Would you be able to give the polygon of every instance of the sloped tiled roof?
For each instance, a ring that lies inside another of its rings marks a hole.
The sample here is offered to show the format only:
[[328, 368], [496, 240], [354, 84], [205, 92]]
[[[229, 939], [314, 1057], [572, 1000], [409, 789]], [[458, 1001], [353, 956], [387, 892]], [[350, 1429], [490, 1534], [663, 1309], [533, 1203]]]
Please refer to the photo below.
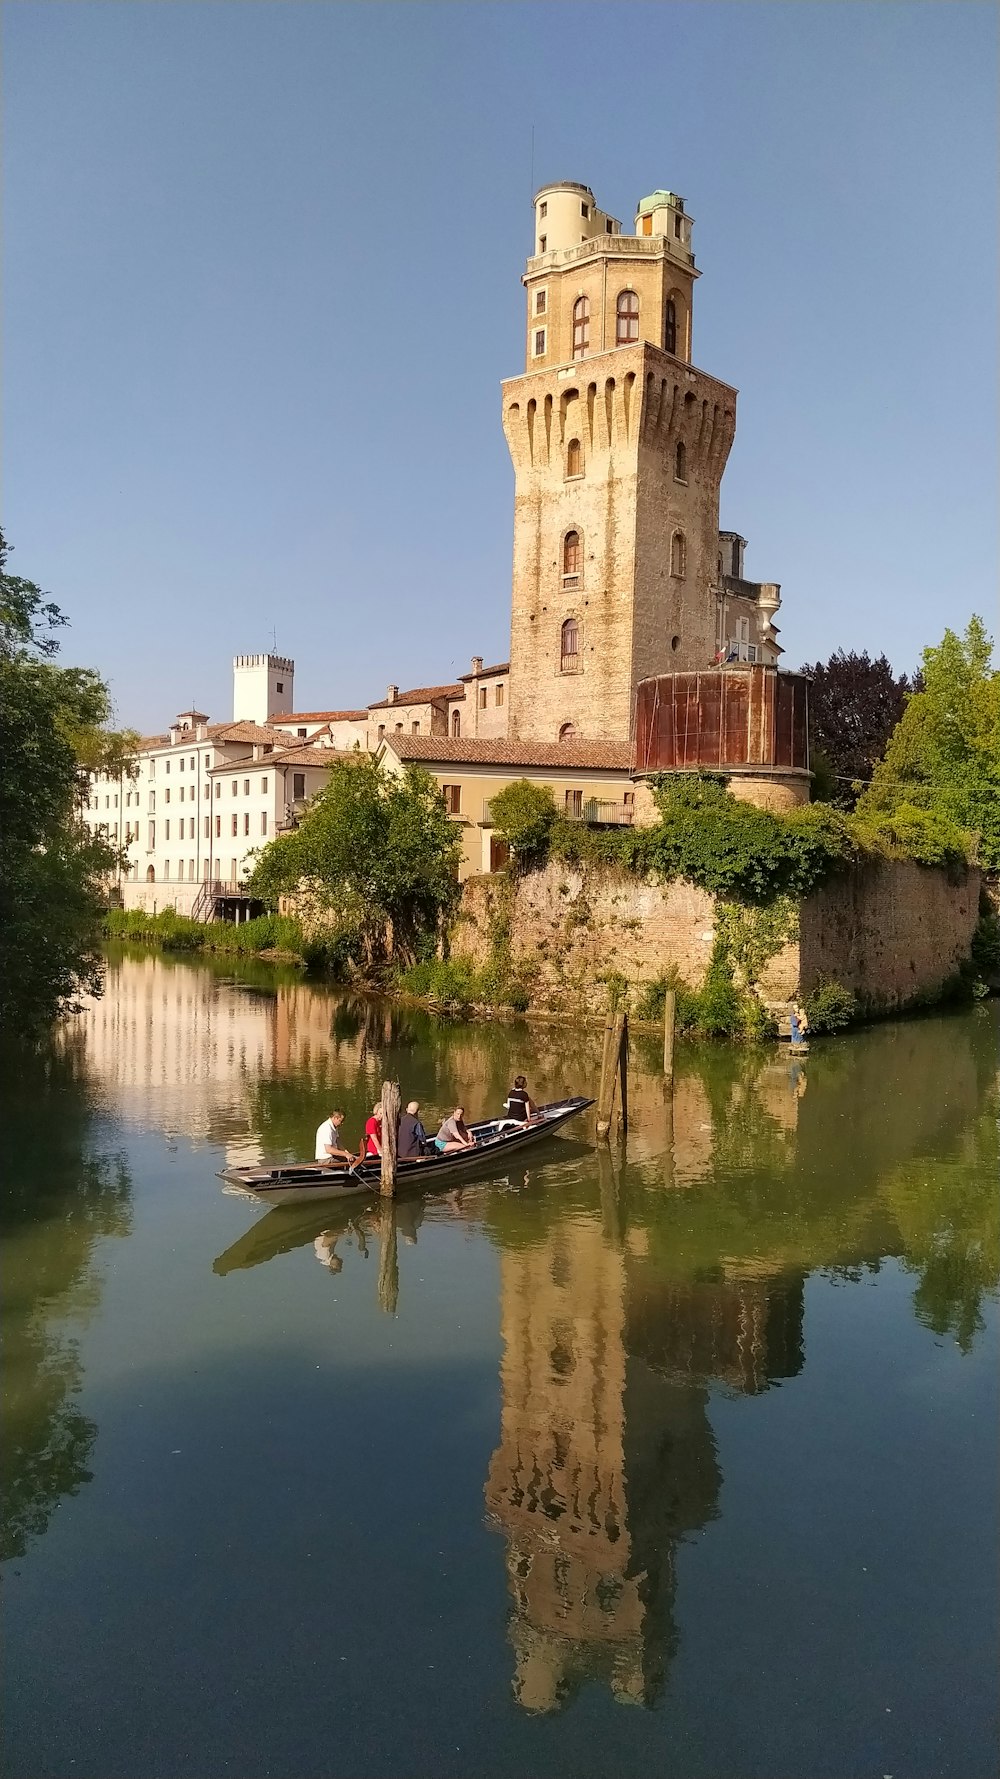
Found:
[[401, 762], [480, 765], [484, 766], [560, 768], [629, 771], [632, 763], [632, 746], [627, 742], [578, 738], [561, 741], [517, 741], [513, 740], [415, 736], [394, 733], [384, 738]]
[[268, 721], [273, 725], [287, 727], [296, 723], [315, 721], [329, 722], [334, 721], [363, 721], [367, 719], [368, 709], [358, 710], [338, 710], [303, 712], [284, 714], [280, 713], [272, 715]]
[[417, 688], [399, 692], [394, 700], [390, 701], [386, 698], [374, 701], [368, 706], [369, 710], [388, 708], [392, 709], [409, 704], [424, 704], [451, 698], [457, 699], [464, 698], [464, 686], [458, 682], [444, 685]]
[[260, 725], [248, 720], [242, 720], [237, 722], [209, 725], [207, 729], [207, 737], [214, 741], [264, 744], [282, 742], [288, 738], [276, 727]]
[[500, 675], [509, 673], [510, 665], [509, 661], [489, 666], [484, 666], [477, 675], [470, 673], [459, 676], [464, 683], [476, 678]]

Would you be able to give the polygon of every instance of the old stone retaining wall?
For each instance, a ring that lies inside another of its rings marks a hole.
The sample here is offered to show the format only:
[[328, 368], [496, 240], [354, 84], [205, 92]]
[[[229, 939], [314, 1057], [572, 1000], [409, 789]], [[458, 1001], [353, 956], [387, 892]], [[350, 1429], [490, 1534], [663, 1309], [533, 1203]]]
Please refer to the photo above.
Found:
[[[607, 977], [619, 974], [635, 985], [652, 980], [673, 965], [691, 988], [701, 987], [714, 939], [716, 907], [712, 896], [688, 883], [655, 884], [603, 867], [572, 868], [555, 861], [515, 883], [508, 913], [511, 961], [526, 965], [536, 1010], [601, 1012], [607, 1004]], [[782, 946], [761, 974], [760, 993], [774, 1003], [811, 990], [820, 979], [834, 979], [853, 991], [869, 1011], [889, 1010], [934, 997], [967, 957], [978, 915], [979, 873], [970, 869], [956, 881], [943, 871], [905, 861], [868, 863], [832, 880], [798, 907], [798, 934]], [[502, 878], [484, 876], [466, 880], [452, 950], [485, 965], [499, 919], [506, 926], [503, 898], [512, 894]]]

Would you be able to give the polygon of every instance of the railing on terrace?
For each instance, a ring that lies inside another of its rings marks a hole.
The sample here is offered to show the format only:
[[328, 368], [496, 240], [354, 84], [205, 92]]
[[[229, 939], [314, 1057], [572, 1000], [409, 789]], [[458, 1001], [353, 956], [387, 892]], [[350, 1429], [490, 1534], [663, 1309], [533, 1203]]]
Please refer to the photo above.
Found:
[[[599, 826], [630, 826], [634, 824], [635, 808], [633, 803], [618, 802], [613, 800], [586, 799], [578, 809], [571, 806], [557, 807], [559, 816], [563, 819]], [[484, 801], [481, 826], [491, 826], [493, 822], [491, 801]]]

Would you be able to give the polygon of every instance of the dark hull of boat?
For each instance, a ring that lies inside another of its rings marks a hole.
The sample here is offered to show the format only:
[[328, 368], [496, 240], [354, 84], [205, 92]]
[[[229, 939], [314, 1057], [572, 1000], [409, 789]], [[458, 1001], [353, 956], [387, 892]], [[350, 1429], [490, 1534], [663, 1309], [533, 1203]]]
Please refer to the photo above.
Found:
[[[593, 1100], [579, 1097], [540, 1107], [540, 1117], [529, 1125], [509, 1127], [509, 1121], [495, 1120], [469, 1126], [477, 1141], [476, 1148], [399, 1162], [396, 1192], [422, 1191], [431, 1186], [471, 1177], [484, 1168], [492, 1170], [512, 1153], [534, 1145], [594, 1104]], [[295, 1163], [276, 1166], [226, 1169], [220, 1176], [252, 1197], [270, 1205], [309, 1203], [329, 1198], [365, 1198], [380, 1186], [380, 1161], [374, 1160], [357, 1164], [353, 1169], [324, 1167], [321, 1163]]]

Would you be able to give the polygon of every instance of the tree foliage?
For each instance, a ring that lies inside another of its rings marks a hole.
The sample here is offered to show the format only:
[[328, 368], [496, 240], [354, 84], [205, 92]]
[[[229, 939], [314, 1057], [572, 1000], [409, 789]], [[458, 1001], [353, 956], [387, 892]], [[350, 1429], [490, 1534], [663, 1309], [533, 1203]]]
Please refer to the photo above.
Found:
[[962, 637], [947, 629], [940, 645], [923, 651], [923, 688], [910, 698], [858, 810], [862, 816], [912, 823], [914, 811], [940, 819], [977, 836], [980, 861], [990, 870], [1000, 869], [1000, 674], [991, 665], [992, 641], [979, 617], [973, 617]]
[[813, 795], [852, 810], [863, 787], [869, 780], [912, 693], [919, 687], [919, 676], [896, 675], [884, 654], [873, 660], [868, 653], [838, 650], [827, 661], [804, 665], [800, 670], [812, 679], [809, 695], [810, 735], [817, 779]]
[[435, 781], [425, 771], [410, 767], [402, 778], [391, 775], [370, 757], [359, 754], [334, 765], [326, 785], [312, 801], [298, 830], [277, 838], [262, 850], [249, 880], [250, 892], [274, 908], [280, 895], [301, 897], [304, 914], [313, 911], [353, 944], [356, 956], [367, 965], [380, 961], [390, 951], [412, 959], [437, 938], [442, 920], [457, 902], [460, 843]]
[[555, 800], [549, 787], [536, 784], [522, 778], [509, 784], [491, 800], [491, 815], [496, 836], [508, 843], [517, 863], [527, 865], [544, 856], [557, 816]]
[[33, 582], [6, 574], [8, 549], [0, 535], [0, 833], [0, 917], [4, 940], [0, 962], [0, 1027], [33, 1036], [74, 1005], [80, 993], [98, 989], [102, 972], [100, 945], [105, 880], [120, 856], [102, 837], [89, 835], [78, 818], [88, 768], [127, 754], [130, 740], [106, 729], [111, 710], [107, 689], [95, 671], [55, 666], [56, 632], [67, 620]]

